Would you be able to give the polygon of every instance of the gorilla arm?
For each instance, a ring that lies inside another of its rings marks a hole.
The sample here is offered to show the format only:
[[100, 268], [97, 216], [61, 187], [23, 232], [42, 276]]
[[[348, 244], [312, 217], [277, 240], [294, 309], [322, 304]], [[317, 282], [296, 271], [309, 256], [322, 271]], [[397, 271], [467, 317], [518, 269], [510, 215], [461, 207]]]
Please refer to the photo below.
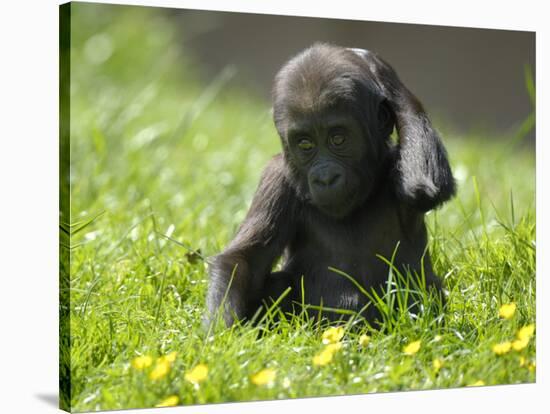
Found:
[[391, 109], [394, 113], [399, 140], [397, 154], [392, 175], [392, 179], [395, 192], [401, 201], [421, 211], [427, 211], [438, 206], [452, 197], [455, 193], [455, 185], [445, 149], [437, 132], [433, 127], [419, 100], [409, 91], [401, 81], [392, 67], [372, 52], [360, 49], [350, 49], [355, 53], [365, 59]]
[[234, 320], [240, 320], [250, 312], [250, 307], [258, 302], [261, 298], [263, 287], [275, 261], [280, 255], [292, 237], [297, 211], [297, 199], [284, 174], [284, 161], [281, 155], [277, 155], [270, 162], [264, 171], [250, 208], [235, 237], [224, 251], [209, 261], [210, 283], [207, 296], [208, 322], [211, 322], [223, 302], [222, 316], [227, 326], [231, 325]]

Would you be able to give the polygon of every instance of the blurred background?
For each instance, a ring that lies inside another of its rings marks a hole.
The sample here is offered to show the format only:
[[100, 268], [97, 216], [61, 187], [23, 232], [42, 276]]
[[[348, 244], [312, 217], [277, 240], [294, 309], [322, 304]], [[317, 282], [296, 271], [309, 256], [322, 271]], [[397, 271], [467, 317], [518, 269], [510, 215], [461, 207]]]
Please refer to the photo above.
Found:
[[[525, 83], [526, 75], [535, 79], [535, 32], [513, 31], [344, 20], [193, 10], [93, 4], [86, 7], [96, 20], [106, 22], [113, 13], [133, 13], [153, 13], [172, 27], [162, 30], [171, 32], [170, 47], [177, 47], [195, 66], [197, 80], [206, 84], [225, 70], [230, 70], [233, 84], [269, 103], [272, 81], [279, 68], [290, 58], [315, 42], [322, 41], [349, 47], [365, 48], [378, 53], [394, 67], [404, 82], [422, 100], [431, 117], [444, 123], [443, 128], [459, 133], [490, 132], [493, 137], [521, 133], [527, 142], [533, 142], [535, 137], [533, 107]], [[113, 52], [119, 53], [112, 38], [103, 36], [88, 44], [87, 58], [97, 65], [110, 58]], [[143, 34], [150, 39], [152, 34]]]

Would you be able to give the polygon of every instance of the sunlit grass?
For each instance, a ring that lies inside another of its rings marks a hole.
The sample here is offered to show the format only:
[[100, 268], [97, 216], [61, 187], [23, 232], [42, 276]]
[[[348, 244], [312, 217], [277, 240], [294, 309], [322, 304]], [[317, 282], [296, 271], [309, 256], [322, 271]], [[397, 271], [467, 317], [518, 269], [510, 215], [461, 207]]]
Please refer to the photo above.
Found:
[[[222, 250], [244, 216], [264, 165], [280, 148], [271, 120], [269, 104], [233, 87], [232, 78], [239, 75], [229, 68], [210, 81], [201, 79], [197, 67], [176, 41], [178, 35], [163, 15], [140, 7], [123, 14], [118, 7], [79, 4], [73, 11], [71, 117], [71, 221], [62, 230], [71, 235], [70, 290], [70, 353], [62, 353], [60, 358], [70, 358], [72, 388], [71, 403], [76, 411], [331, 395], [531, 382], [535, 380], [535, 171], [534, 150], [505, 137], [446, 135], [445, 140], [459, 186], [458, 197], [426, 218], [435, 270], [444, 278], [449, 300], [443, 321], [440, 310], [420, 286], [395, 286], [377, 303], [385, 319], [377, 329], [348, 325], [325, 329], [303, 315], [257, 326], [216, 327], [208, 338], [201, 326], [208, 272], [203, 258]], [[421, 313], [410, 315], [403, 296], [417, 290]], [[384, 307], [388, 300], [401, 301], [405, 307]]]

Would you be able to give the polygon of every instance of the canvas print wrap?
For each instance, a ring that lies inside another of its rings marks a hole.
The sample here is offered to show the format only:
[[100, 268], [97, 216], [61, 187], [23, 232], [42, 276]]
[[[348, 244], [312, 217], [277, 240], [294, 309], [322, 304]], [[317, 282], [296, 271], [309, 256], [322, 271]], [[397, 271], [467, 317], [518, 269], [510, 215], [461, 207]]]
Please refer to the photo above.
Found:
[[535, 58], [535, 33], [511, 31], [71, 2], [60, 6], [60, 214], [59, 219], [60, 407], [76, 412], [529, 383], [536, 381]]

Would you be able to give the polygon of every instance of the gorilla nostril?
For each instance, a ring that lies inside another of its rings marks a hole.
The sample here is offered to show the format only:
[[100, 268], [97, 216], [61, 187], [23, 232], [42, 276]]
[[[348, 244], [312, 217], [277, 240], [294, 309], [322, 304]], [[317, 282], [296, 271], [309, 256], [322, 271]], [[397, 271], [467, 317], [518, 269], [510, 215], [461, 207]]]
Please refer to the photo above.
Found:
[[332, 186], [337, 182], [339, 181], [341, 177], [341, 173], [322, 173], [315, 177], [314, 182], [317, 185], [321, 187], [328, 187]]
[[337, 173], [331, 176], [329, 180], [329, 184], [327, 185], [331, 186], [335, 184], [341, 178], [341, 174]]

